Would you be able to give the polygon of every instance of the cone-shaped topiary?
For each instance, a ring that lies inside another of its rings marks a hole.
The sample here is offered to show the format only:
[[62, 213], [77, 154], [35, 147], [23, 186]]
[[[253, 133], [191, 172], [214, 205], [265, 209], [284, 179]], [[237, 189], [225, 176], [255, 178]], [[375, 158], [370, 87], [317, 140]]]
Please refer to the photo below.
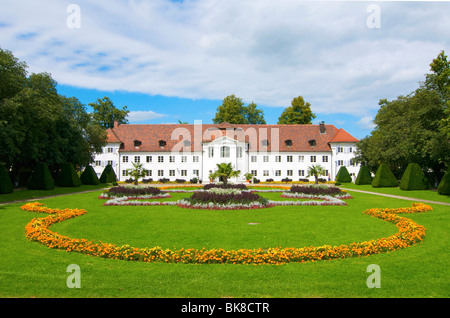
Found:
[[61, 187], [77, 187], [81, 186], [81, 181], [72, 163], [64, 163], [61, 167], [61, 169], [58, 176], [56, 184]]
[[339, 170], [337, 175], [336, 176], [336, 180], [337, 182], [346, 183], [352, 182], [352, 179], [346, 167], [344, 166], [342, 166]]
[[111, 183], [116, 182], [117, 178], [115, 173], [111, 165], [107, 165], [103, 171], [99, 180], [102, 184], [105, 183]]
[[55, 186], [54, 181], [46, 163], [41, 163], [37, 164], [27, 183], [27, 188], [31, 190], [51, 190], [55, 188]]
[[366, 166], [361, 166], [360, 170], [357, 177], [355, 181], [355, 184], [360, 185], [371, 184], [372, 180], [372, 176], [368, 167]]
[[450, 176], [449, 171], [447, 171], [440, 182], [438, 187], [437, 190], [438, 194], [443, 195], [450, 195]]
[[404, 173], [402, 177], [399, 185], [400, 189], [405, 190], [424, 190], [430, 188], [429, 183], [420, 167], [417, 163], [410, 163]]
[[1, 164], [0, 165], [0, 194], [8, 194], [13, 192], [13, 185], [9, 176], [8, 172], [5, 167]]
[[372, 181], [372, 186], [375, 187], [396, 187], [398, 186], [398, 182], [396, 178], [392, 172], [386, 164], [381, 164], [377, 170], [374, 178]]
[[87, 185], [96, 185], [100, 183], [100, 181], [97, 176], [92, 166], [87, 166], [85, 170], [83, 172], [80, 177], [82, 184]]

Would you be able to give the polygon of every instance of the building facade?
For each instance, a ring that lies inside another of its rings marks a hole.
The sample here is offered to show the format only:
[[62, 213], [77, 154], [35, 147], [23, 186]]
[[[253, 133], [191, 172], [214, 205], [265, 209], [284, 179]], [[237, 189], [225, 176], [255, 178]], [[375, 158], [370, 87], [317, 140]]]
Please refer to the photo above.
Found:
[[111, 164], [120, 182], [130, 178], [128, 174], [134, 163], [140, 163], [147, 172], [145, 179], [157, 180], [162, 179], [190, 181], [193, 177], [204, 182], [209, 182], [209, 175], [217, 169], [217, 163], [231, 163], [234, 169], [241, 171], [240, 177], [232, 181], [240, 182], [245, 180], [244, 175], [250, 173], [262, 182], [269, 180], [280, 181], [287, 178], [296, 181], [303, 179], [314, 180], [314, 177], [308, 177], [308, 168], [313, 165], [321, 165], [326, 172], [325, 179], [333, 181], [340, 167], [345, 166], [354, 179], [360, 168], [351, 161], [354, 157], [358, 140], [342, 129], [338, 129], [333, 125], [233, 125], [228, 123], [216, 124], [202, 124], [198, 122], [192, 125], [184, 124], [169, 124], [153, 125], [115, 124], [113, 128], [107, 130], [108, 140], [103, 152], [96, 155], [93, 166], [99, 177], [105, 166]]

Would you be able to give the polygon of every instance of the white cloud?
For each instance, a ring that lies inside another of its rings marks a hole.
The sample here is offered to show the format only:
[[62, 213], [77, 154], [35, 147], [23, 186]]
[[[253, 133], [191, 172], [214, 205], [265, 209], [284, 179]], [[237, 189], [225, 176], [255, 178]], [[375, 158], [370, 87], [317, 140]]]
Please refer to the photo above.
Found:
[[160, 114], [153, 111], [130, 111], [128, 115], [128, 119], [130, 123], [136, 123], [148, 121], [155, 119], [158, 119], [166, 116], [168, 116], [164, 114]]
[[310, 1], [238, 0], [217, 1], [203, 0], [176, 2], [165, 0], [144, 0], [76, 1], [81, 9], [81, 29], [69, 29], [66, 24], [68, 1], [50, 0], [43, 2], [23, 0], [19, 1], [2, 1], [0, 5], [0, 42], [3, 48], [11, 50], [17, 57], [27, 62], [33, 72], [48, 71], [61, 84], [104, 90], [117, 90], [195, 99], [221, 99], [230, 94], [235, 94], [245, 101], [255, 101], [258, 105], [287, 106], [294, 96], [303, 95], [317, 114], [338, 112], [365, 116], [378, 107], [378, 99], [393, 98], [413, 91], [429, 69], [430, 62], [442, 50], [450, 51], [450, 40], [447, 34], [450, 24], [447, 14], [450, 3], [381, 3], [381, 29], [368, 29], [366, 23], [368, 2], [314, 2]]
[[357, 123], [357, 125], [365, 129], [372, 130], [377, 126], [373, 123], [373, 117], [371, 116], [364, 116], [366, 117], [362, 117]]

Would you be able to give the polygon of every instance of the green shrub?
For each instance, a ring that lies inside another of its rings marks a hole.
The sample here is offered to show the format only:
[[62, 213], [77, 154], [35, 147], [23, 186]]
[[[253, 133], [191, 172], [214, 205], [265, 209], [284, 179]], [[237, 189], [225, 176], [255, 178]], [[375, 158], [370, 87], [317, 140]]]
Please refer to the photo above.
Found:
[[420, 167], [417, 163], [410, 163], [404, 173], [402, 177], [399, 185], [400, 189], [405, 190], [424, 190], [430, 188], [430, 184], [426, 178], [424, 173]]
[[347, 183], [352, 182], [352, 179], [346, 167], [344, 166], [342, 166], [339, 170], [337, 175], [336, 176], [336, 181], [343, 183]]
[[361, 185], [371, 184], [372, 180], [372, 176], [368, 167], [366, 166], [361, 166], [360, 170], [357, 177], [354, 184]]
[[81, 181], [72, 163], [64, 163], [62, 166], [58, 176], [56, 184], [61, 187], [77, 187], [81, 186]]
[[51, 190], [55, 188], [55, 184], [51, 174], [46, 163], [41, 163], [37, 164], [35, 168], [28, 181], [27, 185], [28, 189], [33, 190]]
[[12, 193], [13, 191], [13, 185], [9, 176], [8, 172], [4, 166], [0, 164], [0, 194], [5, 194]]
[[100, 183], [100, 181], [97, 176], [92, 166], [87, 166], [83, 172], [80, 177], [82, 184], [87, 185], [96, 185]]
[[104, 184], [105, 183], [113, 183], [117, 181], [117, 178], [115, 173], [111, 165], [107, 165], [103, 171], [100, 178], [100, 183]]
[[450, 176], [449, 171], [447, 171], [440, 182], [438, 187], [437, 190], [438, 194], [443, 195], [450, 195]]
[[372, 186], [375, 187], [397, 187], [398, 185], [398, 181], [392, 172], [386, 164], [381, 164], [377, 170], [375, 176], [372, 181]]

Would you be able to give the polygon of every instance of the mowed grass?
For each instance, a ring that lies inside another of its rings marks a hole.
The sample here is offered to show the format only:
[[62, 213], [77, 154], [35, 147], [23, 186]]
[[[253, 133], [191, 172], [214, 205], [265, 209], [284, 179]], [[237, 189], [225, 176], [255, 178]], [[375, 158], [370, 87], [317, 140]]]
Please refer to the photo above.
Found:
[[[193, 297], [275, 297], [446, 297], [450, 296], [448, 242], [449, 207], [430, 203], [434, 210], [423, 214], [405, 215], [427, 228], [427, 235], [424, 242], [398, 251], [366, 257], [298, 264], [294, 263], [276, 266], [270, 265], [209, 265], [144, 263], [103, 259], [51, 249], [25, 238], [23, 227], [34, 218], [46, 216], [20, 210], [21, 203], [0, 206], [0, 297]], [[398, 232], [394, 225], [363, 214], [364, 209], [376, 207], [409, 207], [410, 201], [352, 192], [354, 199], [346, 200], [349, 206], [304, 206], [235, 211], [192, 210], [175, 207], [135, 207], [103, 206], [104, 200], [97, 199], [101, 191], [39, 200], [47, 206], [54, 208], [82, 208], [88, 211], [86, 215], [54, 225], [51, 230], [67, 236], [136, 247], [191, 248], [221, 248], [230, 249], [268, 247], [293, 247], [346, 244], [388, 236]], [[72, 263], [81, 267], [81, 289], [71, 289], [66, 286], [67, 268]], [[366, 271], [369, 264], [378, 264], [381, 270], [381, 289], [369, 289], [365, 283], [369, 275]], [[172, 201], [190, 194], [174, 193]], [[266, 198], [275, 199], [279, 194], [265, 194]]]

